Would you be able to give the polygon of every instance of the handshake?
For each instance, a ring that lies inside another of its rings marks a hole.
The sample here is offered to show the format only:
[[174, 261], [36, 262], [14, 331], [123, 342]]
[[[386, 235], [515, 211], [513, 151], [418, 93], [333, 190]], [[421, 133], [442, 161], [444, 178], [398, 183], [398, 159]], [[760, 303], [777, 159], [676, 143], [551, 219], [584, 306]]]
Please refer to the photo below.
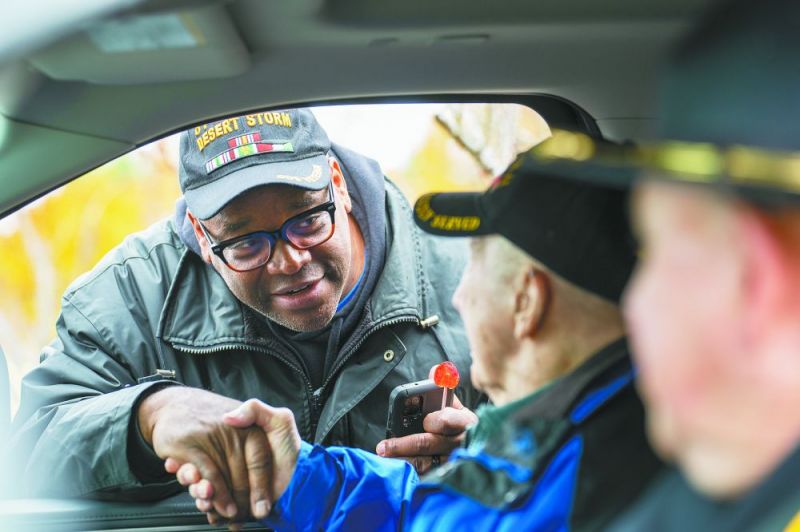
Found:
[[252, 398], [221, 417], [226, 426], [239, 431], [232, 431], [230, 436], [220, 434], [214, 443], [214, 452], [209, 454], [200, 447], [187, 447], [166, 458], [165, 467], [169, 473], [174, 473], [181, 485], [188, 487], [198, 509], [206, 513], [211, 525], [223, 524], [227, 520], [232, 526], [251, 517], [261, 520], [268, 515], [274, 502], [284, 493], [292, 477], [297, 463], [301, 442], [292, 411], [285, 408], [275, 408]]
[[[285, 408], [275, 408], [253, 398], [243, 403], [203, 390], [179, 386], [169, 386], [147, 397], [137, 411], [139, 426], [145, 440], [165, 462], [165, 469], [176, 476], [180, 484], [189, 488], [199, 510], [206, 513], [211, 525], [227, 524], [233, 529], [249, 519], [264, 519], [289, 485], [295, 473], [301, 448], [301, 439], [292, 412]], [[376, 448], [377, 455], [404, 459], [413, 465], [418, 473], [425, 472], [462, 444], [466, 428], [478, 419], [472, 412], [461, 405], [456, 397], [453, 406], [429, 414], [424, 421], [425, 432], [381, 441]]]

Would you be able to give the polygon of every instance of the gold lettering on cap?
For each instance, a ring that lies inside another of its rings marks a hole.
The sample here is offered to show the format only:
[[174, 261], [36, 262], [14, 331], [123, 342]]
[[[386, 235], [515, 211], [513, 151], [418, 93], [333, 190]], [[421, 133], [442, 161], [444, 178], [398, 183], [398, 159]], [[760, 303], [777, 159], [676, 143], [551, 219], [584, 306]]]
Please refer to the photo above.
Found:
[[431, 228], [447, 231], [470, 232], [476, 231], [480, 225], [480, 218], [472, 216], [457, 216], [435, 215], [429, 224]]
[[287, 127], [292, 127], [292, 123], [291, 118], [289, 114], [284, 112], [283, 113], [275, 112], [272, 114], [275, 118], [275, 123], [282, 126]]
[[216, 139], [231, 133], [239, 129], [238, 117], [234, 117], [214, 123], [204, 124], [194, 128], [194, 132], [198, 148], [201, 152], [211, 142]]
[[291, 114], [284, 112], [265, 112], [236, 117], [227, 119], [213, 123], [204, 124], [194, 128], [194, 132], [196, 139], [198, 150], [203, 151], [208, 144], [216, 139], [233, 133], [239, 130], [240, 126], [239, 122], [240, 118], [244, 118], [245, 124], [249, 127], [253, 127], [266, 124], [271, 125], [278, 125], [286, 127], [292, 127]]
[[292, 127], [291, 114], [284, 112], [265, 112], [254, 114], [246, 115], [245, 119], [247, 126], [252, 127], [259, 125], [277, 125], [285, 127]]

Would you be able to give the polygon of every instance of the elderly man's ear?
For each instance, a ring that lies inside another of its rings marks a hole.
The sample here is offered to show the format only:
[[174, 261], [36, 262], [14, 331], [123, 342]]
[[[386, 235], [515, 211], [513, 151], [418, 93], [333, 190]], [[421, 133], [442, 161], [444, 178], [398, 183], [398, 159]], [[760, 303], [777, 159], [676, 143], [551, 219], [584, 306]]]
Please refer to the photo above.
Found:
[[521, 340], [525, 338], [534, 338], [540, 333], [545, 321], [551, 298], [551, 282], [549, 276], [544, 272], [534, 267], [530, 267], [524, 276], [521, 286], [516, 295], [514, 314], [514, 334], [516, 339]]

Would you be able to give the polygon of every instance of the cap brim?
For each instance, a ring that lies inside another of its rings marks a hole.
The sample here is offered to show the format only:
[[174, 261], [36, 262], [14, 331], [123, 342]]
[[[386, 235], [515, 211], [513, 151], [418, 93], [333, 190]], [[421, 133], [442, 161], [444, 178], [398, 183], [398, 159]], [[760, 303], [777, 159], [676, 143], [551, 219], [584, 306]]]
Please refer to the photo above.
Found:
[[613, 143], [593, 138], [585, 134], [561, 130], [552, 130], [552, 137], [529, 151], [524, 163], [525, 171], [532, 173], [543, 173], [553, 177], [580, 180], [613, 187], [624, 188], [643, 178], [688, 183], [724, 189], [745, 197], [769, 200], [800, 202], [800, 153], [778, 152], [743, 146], [717, 146], [713, 144], [681, 141], [663, 141], [638, 145]]
[[204, 220], [212, 217], [231, 201], [246, 191], [260, 186], [277, 184], [288, 185], [311, 190], [319, 190], [327, 186], [331, 178], [330, 166], [326, 155], [318, 155], [300, 160], [252, 165], [235, 171], [201, 187], [185, 190], [184, 195], [188, 208], [199, 219]]
[[418, 226], [428, 233], [445, 236], [474, 236], [492, 234], [494, 232], [481, 206], [482, 193], [430, 193], [422, 196], [415, 202], [414, 217]]

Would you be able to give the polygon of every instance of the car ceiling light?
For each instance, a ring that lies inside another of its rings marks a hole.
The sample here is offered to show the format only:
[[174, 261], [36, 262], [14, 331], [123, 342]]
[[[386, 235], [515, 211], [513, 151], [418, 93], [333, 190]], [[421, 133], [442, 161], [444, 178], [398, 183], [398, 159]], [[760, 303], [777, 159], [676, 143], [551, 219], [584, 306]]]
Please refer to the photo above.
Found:
[[0, 4], [0, 19], [6, 21], [3, 30], [0, 34], [0, 61], [12, 59], [38, 47], [48, 44], [63, 36], [84, 28], [86, 23], [133, 6], [143, 0], [97, 0], [78, 2], [71, 0], [38, 0], [34, 9], [27, 3], [7, 0]]
[[250, 66], [250, 55], [225, 7], [218, 4], [205, 4], [197, 7], [176, 11], [137, 14], [96, 23], [81, 33], [51, 46], [31, 58], [31, 64], [53, 79], [87, 81], [99, 84], [139, 84], [208, 79], [228, 78], [244, 73]]
[[189, 48], [205, 44], [205, 38], [192, 21], [190, 16], [174, 13], [137, 16], [128, 19], [107, 21], [91, 28], [87, 32], [92, 42], [101, 50], [108, 53], [118, 53], [180, 48]]

